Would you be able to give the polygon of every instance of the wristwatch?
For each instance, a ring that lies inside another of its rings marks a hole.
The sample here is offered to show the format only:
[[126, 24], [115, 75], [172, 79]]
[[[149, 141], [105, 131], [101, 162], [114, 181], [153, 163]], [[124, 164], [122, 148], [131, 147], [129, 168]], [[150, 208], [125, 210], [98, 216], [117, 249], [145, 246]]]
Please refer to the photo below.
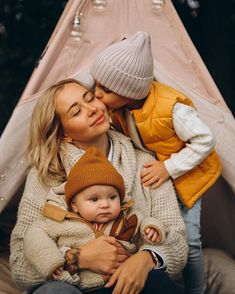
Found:
[[152, 258], [155, 264], [156, 264], [154, 268], [152, 269], [156, 269], [160, 267], [161, 265], [161, 264], [156, 253], [154, 251], [150, 250], [148, 250], [151, 255]]
[[147, 251], [150, 253], [153, 260], [155, 264], [156, 264], [154, 268], [153, 268], [154, 270], [157, 269], [165, 270], [166, 268], [166, 267], [163, 262], [161, 257], [155, 252], [151, 250], [147, 249], [144, 250]]

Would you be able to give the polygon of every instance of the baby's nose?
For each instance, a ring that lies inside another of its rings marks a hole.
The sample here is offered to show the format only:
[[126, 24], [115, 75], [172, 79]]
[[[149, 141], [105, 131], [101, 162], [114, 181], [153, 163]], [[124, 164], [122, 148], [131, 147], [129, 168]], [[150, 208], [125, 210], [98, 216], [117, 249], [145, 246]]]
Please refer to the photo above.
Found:
[[102, 199], [101, 203], [101, 207], [108, 207], [109, 205], [109, 203], [107, 199]]

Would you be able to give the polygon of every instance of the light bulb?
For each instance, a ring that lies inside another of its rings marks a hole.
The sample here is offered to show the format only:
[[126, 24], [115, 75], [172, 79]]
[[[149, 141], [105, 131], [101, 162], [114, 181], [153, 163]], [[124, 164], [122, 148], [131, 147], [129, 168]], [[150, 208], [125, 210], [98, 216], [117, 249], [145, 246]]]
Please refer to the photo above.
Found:
[[81, 23], [81, 15], [77, 15], [79, 14], [77, 12], [74, 18], [73, 24], [73, 28], [70, 34], [71, 34], [72, 39], [78, 42], [80, 42], [82, 38]]
[[165, 0], [152, 0], [152, 7], [155, 12], [156, 10], [156, 12], [161, 10], [165, 4]]
[[192, 9], [197, 9], [201, 6], [200, 5], [199, 1], [193, 0], [187, 0], [188, 6]]
[[100, 11], [104, 10], [106, 7], [106, 0], [92, 0], [92, 4], [94, 9], [96, 9]]

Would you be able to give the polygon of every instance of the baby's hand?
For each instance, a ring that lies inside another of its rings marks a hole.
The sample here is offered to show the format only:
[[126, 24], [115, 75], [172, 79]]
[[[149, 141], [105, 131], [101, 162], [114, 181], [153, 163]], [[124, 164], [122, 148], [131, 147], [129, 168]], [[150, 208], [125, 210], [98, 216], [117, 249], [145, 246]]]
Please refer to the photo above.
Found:
[[145, 230], [146, 238], [149, 240], [157, 244], [159, 244], [161, 241], [161, 237], [158, 231], [159, 230], [157, 230], [153, 228], [149, 227]]
[[56, 280], [59, 279], [59, 278], [62, 274], [63, 270], [63, 266], [60, 266], [58, 267], [53, 271], [52, 276], [51, 274], [52, 279]]
[[169, 178], [169, 175], [167, 171], [163, 162], [161, 161], [156, 161], [149, 162], [145, 164], [144, 163], [143, 169], [141, 173], [141, 180], [142, 184], [146, 187], [150, 187], [152, 189], [156, 189], [156, 188], [160, 187], [161, 184]]

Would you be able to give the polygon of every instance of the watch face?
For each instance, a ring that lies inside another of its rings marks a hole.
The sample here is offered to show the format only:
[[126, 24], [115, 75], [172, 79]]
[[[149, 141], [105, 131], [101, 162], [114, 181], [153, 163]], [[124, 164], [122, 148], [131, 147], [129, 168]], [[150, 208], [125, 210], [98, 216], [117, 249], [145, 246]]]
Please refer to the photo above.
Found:
[[150, 253], [155, 264], [155, 267], [153, 269], [166, 270], [166, 266], [161, 257], [162, 256], [160, 256], [155, 252], [149, 249], [144, 249], [144, 251], [148, 251]]
[[160, 267], [160, 263], [156, 254], [154, 251], [151, 251], [152, 256], [154, 261], [156, 265], [155, 268], [156, 268]]

